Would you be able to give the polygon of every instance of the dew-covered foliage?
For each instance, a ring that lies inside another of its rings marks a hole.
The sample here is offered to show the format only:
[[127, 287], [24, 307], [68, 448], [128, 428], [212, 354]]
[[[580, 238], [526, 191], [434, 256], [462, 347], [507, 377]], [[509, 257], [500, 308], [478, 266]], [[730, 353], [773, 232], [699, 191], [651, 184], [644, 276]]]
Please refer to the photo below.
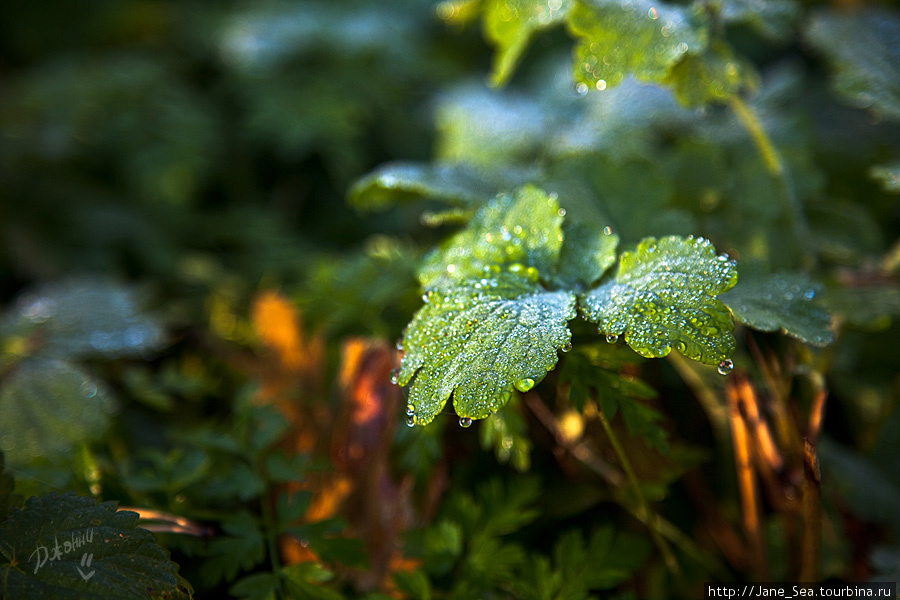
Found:
[[900, 13], [894, 3], [874, 0], [382, 0], [231, 2], [124, 0], [81, 3], [49, 0], [0, 3], [0, 599], [487, 600], [694, 599], [712, 583], [897, 581], [900, 576], [900, 356], [900, 204]]

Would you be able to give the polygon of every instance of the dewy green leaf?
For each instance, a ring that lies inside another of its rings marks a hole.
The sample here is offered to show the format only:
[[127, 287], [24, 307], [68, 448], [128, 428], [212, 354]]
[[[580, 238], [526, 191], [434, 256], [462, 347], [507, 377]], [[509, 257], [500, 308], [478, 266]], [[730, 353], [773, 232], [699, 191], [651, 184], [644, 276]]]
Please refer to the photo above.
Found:
[[114, 402], [101, 384], [80, 368], [66, 361], [41, 358], [32, 358], [22, 361], [0, 386], [0, 447], [12, 465], [26, 464], [35, 456], [44, 456], [51, 460], [64, 458], [80, 443], [96, 439], [104, 434], [114, 407]]
[[900, 122], [900, 13], [886, 8], [869, 7], [850, 12], [830, 10], [822, 11], [814, 15], [806, 29], [806, 37], [813, 46], [828, 59], [834, 70], [834, 90], [857, 107], [871, 109], [885, 118]]
[[647, 238], [640, 243], [635, 251], [622, 253], [616, 277], [580, 298], [585, 317], [598, 323], [600, 331], [610, 336], [624, 335], [629, 346], [644, 357], [664, 357], [674, 348], [691, 358], [711, 365], [730, 358], [735, 349], [731, 315], [727, 308], [716, 296], [730, 289], [737, 281], [736, 263], [723, 255], [717, 256], [711, 243], [703, 238], [669, 236], [661, 239]]
[[536, 283], [539, 277], [548, 278], [558, 259], [563, 240], [561, 227], [564, 211], [560, 210], [555, 195], [548, 195], [538, 188], [529, 185], [521, 188], [513, 195], [503, 194], [493, 199], [478, 211], [470, 224], [427, 256], [419, 273], [419, 281], [426, 290], [436, 288], [440, 290], [470, 280], [486, 279], [484, 284], [472, 283], [476, 290], [487, 284], [490, 277], [497, 275], [506, 267], [510, 273], [520, 275], [531, 283]]
[[579, 40], [575, 50], [574, 67], [575, 77], [581, 85], [601, 90], [620, 84], [630, 72], [639, 80], [650, 82], [661, 82], [672, 67], [686, 56], [704, 52], [708, 42], [707, 26], [702, 16], [695, 9], [646, 0], [633, 0], [627, 3], [616, 0], [581, 0], [575, 4], [568, 18], [569, 30]]
[[485, 10], [484, 23], [486, 36], [497, 46], [491, 80], [494, 85], [504, 85], [511, 75], [534, 33], [555, 26], [563, 21], [574, 0], [488, 0]]
[[446, 242], [425, 260], [419, 278], [426, 290], [426, 305], [417, 313], [404, 336], [403, 345], [407, 352], [396, 380], [404, 386], [411, 382], [408, 411], [409, 423], [427, 424], [435, 417], [452, 394], [454, 406], [464, 425], [488, 416], [508, 402], [514, 387], [522, 391], [529, 389], [557, 363], [557, 350], [567, 347], [571, 336], [566, 323], [574, 316], [575, 296], [567, 291], [547, 291], [538, 281], [551, 275], [558, 259], [563, 239], [561, 224], [563, 215], [555, 198], [532, 186], [525, 186], [512, 195], [500, 195], [480, 209], [469, 225]]
[[740, 281], [732, 290], [719, 297], [731, 310], [736, 319], [752, 328], [764, 331], [774, 331], [779, 330], [800, 340], [818, 346], [826, 346], [833, 341], [830, 315], [813, 301], [818, 291], [805, 275], [797, 274], [778, 274], [760, 278]]
[[7, 598], [62, 600], [75, 597], [96, 598], [100, 600], [129, 600], [135, 598], [189, 598], [191, 593], [180, 588], [183, 582], [177, 574], [178, 566], [170, 560], [166, 551], [157, 544], [153, 534], [138, 527], [138, 513], [125, 511], [117, 512], [115, 502], [99, 504], [93, 499], [69, 493], [62, 495], [51, 493], [40, 497], [28, 498], [23, 509], [14, 509], [7, 520], [0, 524], [0, 597]]
[[471, 280], [441, 292], [428, 293], [429, 303], [416, 314], [403, 340], [407, 353], [403, 360], [398, 382], [404, 386], [414, 379], [410, 390], [408, 412], [410, 424], [427, 424], [438, 414], [452, 393], [454, 407], [463, 425], [488, 416], [503, 407], [509, 399], [514, 387], [526, 392], [557, 363], [557, 350], [565, 348], [572, 338], [566, 323], [575, 316], [575, 296], [565, 291], [546, 291], [525, 275], [506, 271], [481, 280]]

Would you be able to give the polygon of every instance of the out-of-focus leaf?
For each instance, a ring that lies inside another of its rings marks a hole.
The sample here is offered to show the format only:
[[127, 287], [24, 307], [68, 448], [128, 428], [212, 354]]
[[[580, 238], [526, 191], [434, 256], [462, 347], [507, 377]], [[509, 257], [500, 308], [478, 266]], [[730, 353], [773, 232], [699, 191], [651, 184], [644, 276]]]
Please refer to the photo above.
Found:
[[616, 260], [616, 249], [620, 239], [608, 228], [602, 228], [586, 223], [567, 219], [563, 226], [564, 240], [560, 253], [558, 273], [559, 279], [571, 287], [578, 285], [588, 287], [598, 280]]
[[853, 324], [865, 326], [882, 325], [892, 317], [900, 315], [900, 286], [884, 284], [850, 288], [841, 288], [830, 290], [825, 300], [828, 310]]
[[571, 594], [583, 593], [588, 590], [612, 588], [630, 577], [643, 563], [650, 551], [650, 545], [646, 539], [629, 533], [618, 532], [609, 527], [595, 530], [586, 546], [580, 533], [574, 531], [563, 534], [553, 547], [554, 563], [563, 575], [563, 590]]
[[[64, 358], [82, 358], [100, 355], [112, 358], [145, 355], [162, 347], [165, 342], [165, 333], [159, 320], [141, 309], [139, 297], [133, 289], [104, 279], [72, 278], [46, 284], [36, 291], [26, 293], [19, 299], [17, 316], [22, 326], [40, 331], [40, 354]], [[8, 314], [7, 319], [15, 318]]]
[[865, 7], [853, 11], [823, 10], [813, 15], [805, 29], [806, 37], [815, 49], [826, 57], [834, 70], [834, 90], [841, 96], [855, 106], [872, 110], [882, 116], [896, 121], [900, 120], [900, 13], [890, 8]]
[[735, 318], [749, 327], [763, 331], [781, 331], [802, 341], [818, 346], [826, 346], [833, 341], [830, 315], [813, 300], [820, 289], [803, 274], [776, 274], [750, 279], [741, 279], [733, 289], [719, 297], [731, 310]]
[[861, 455], [826, 438], [818, 444], [823, 469], [833, 473], [832, 481], [844, 496], [856, 514], [866, 519], [886, 524], [892, 527], [895, 532], [900, 533], [900, 514], [896, 509], [900, 501], [900, 487]]
[[344, 596], [332, 589], [320, 585], [334, 578], [334, 574], [317, 563], [310, 562], [287, 566], [282, 569], [288, 590], [295, 597], [313, 600], [342, 600]]
[[272, 573], [257, 573], [243, 578], [239, 580], [229, 588], [229, 594], [237, 598], [244, 600], [277, 600], [278, 576]]
[[884, 191], [895, 194], [900, 194], [900, 162], [896, 162], [890, 164], [873, 166], [869, 171], [870, 176], [881, 184]]
[[437, 108], [435, 118], [439, 136], [436, 152], [438, 160], [452, 162], [466, 162], [485, 169], [492, 169], [525, 161], [533, 156], [540, 148], [549, 126], [549, 116], [534, 99], [524, 95], [487, 89], [481, 86], [469, 85], [447, 94]]
[[510, 462], [517, 471], [524, 472], [530, 468], [530, 454], [532, 446], [524, 416], [513, 406], [509, 406], [505, 411], [494, 413], [481, 425], [480, 436], [481, 445], [483, 449], [493, 448], [495, 455], [500, 463]]
[[795, 0], [722, 0], [721, 5], [721, 16], [726, 23], [733, 24], [738, 23], [747, 25], [766, 37], [775, 40], [785, 39], [790, 33], [795, 21], [800, 14], [800, 8]]
[[69, 493], [61, 495], [52, 493], [39, 497], [29, 498], [22, 509], [14, 509], [0, 527], [0, 594], [7, 598], [45, 598], [49, 600], [61, 600], [80, 595], [101, 599], [122, 600], [139, 597], [154, 598], [190, 598], [178, 575], [178, 566], [169, 560], [168, 553], [159, 546], [151, 533], [138, 527], [139, 514], [127, 511], [117, 512], [115, 502], [99, 504], [93, 499]]
[[223, 581], [233, 581], [241, 571], [248, 571], [265, 559], [265, 540], [253, 515], [245, 511], [240, 511], [222, 521], [222, 527], [226, 535], [215, 538], [210, 542], [206, 559], [201, 568], [201, 575], [210, 585]]
[[723, 255], [717, 256], [711, 242], [702, 238], [670, 236], [659, 240], [648, 238], [639, 244], [636, 251], [622, 253], [616, 278], [584, 295], [580, 300], [587, 319], [598, 323], [600, 331], [612, 336], [625, 335], [625, 340], [637, 353], [649, 358], [666, 356], [673, 346], [686, 356], [708, 364], [715, 364], [731, 357], [735, 349], [732, 318], [727, 308], [716, 296], [730, 289], [737, 281], [735, 262]]
[[97, 439], [104, 435], [115, 406], [114, 401], [103, 385], [80, 368], [68, 362], [54, 359], [32, 358], [21, 362], [0, 387], [0, 448], [12, 465], [24, 464], [37, 457], [44, 456], [52, 461], [66, 457], [81, 443]]
[[738, 92], [743, 82], [742, 71], [747, 69], [747, 65], [742, 65], [735, 59], [729, 46], [723, 43], [715, 43], [703, 54], [688, 56], [673, 66], [663, 82], [671, 86], [677, 99], [686, 106], [691, 107], [703, 106], [714, 102], [725, 103]]
[[382, 210], [408, 199], [437, 199], [459, 207], [478, 205], [502, 191], [519, 187], [532, 176], [533, 172], [514, 169], [480, 169], [465, 163], [442, 163], [438, 164], [418, 163], [390, 163], [381, 166], [355, 183], [349, 191], [349, 200], [354, 206], [367, 210]]
[[536, 32], [556, 26], [564, 20], [575, 0], [487, 0], [485, 8], [484, 24], [486, 36], [497, 46], [491, 80], [494, 85], [502, 85], [507, 82], [531, 39]]
[[673, 66], [686, 56], [703, 53], [708, 43], [707, 26], [701, 14], [695, 9], [646, 0], [636, 0], [626, 4], [613, 0], [582, 0], [575, 5], [568, 18], [569, 30], [578, 39], [573, 68], [576, 80], [587, 87], [601, 90], [620, 84], [628, 74], [633, 74], [639, 81], [660, 82], [668, 75]]

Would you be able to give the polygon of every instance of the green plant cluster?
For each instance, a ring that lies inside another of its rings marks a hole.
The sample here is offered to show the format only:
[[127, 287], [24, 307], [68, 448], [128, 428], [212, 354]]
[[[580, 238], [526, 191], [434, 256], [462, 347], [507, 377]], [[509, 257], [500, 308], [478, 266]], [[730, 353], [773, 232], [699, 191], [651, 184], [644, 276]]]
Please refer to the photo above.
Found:
[[900, 11], [886, 3], [797, 0], [487, 0], [224, 3], [100, 0], [89, 7], [54, 0], [0, 7], [0, 598], [458, 599], [693, 598], [711, 581], [900, 579], [900, 384], [896, 345], [900, 305]]

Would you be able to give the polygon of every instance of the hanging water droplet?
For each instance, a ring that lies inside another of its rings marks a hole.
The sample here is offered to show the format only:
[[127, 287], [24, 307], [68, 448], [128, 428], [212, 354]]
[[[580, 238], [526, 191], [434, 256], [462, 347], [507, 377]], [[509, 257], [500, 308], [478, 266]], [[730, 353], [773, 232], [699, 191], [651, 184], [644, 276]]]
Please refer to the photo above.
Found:
[[732, 359], [725, 359], [719, 363], [717, 370], [722, 375], [728, 375], [733, 370], [734, 366]]
[[534, 380], [530, 378], [526, 378], [518, 380], [514, 383], [515, 388], [521, 392], [526, 392], [533, 388], [535, 384]]
[[406, 423], [408, 427], [412, 427], [415, 425], [416, 421], [416, 417], [414, 414], [412, 415], [407, 416]]
[[615, 344], [618, 340], [619, 335], [611, 334], [607, 334], [606, 337], [606, 341], [611, 344]]
[[406, 408], [406, 414], [408, 417], [413, 416], [415, 416], [415, 409], [413, 405], [412, 404], [408, 404]]
[[395, 346], [398, 351], [403, 351], [403, 343], [402, 339], [398, 339]]
[[572, 347], [572, 343], [570, 342], [568, 342], [562, 349], [563, 352], [567, 352], [571, 351]]
[[470, 417], [460, 417], [459, 419], [459, 423], [460, 427], [464, 428], [468, 428], [472, 425], [473, 421]]
[[399, 382], [400, 369], [399, 368], [395, 368], [391, 370], [390, 375], [390, 379], [391, 383], [397, 385]]

